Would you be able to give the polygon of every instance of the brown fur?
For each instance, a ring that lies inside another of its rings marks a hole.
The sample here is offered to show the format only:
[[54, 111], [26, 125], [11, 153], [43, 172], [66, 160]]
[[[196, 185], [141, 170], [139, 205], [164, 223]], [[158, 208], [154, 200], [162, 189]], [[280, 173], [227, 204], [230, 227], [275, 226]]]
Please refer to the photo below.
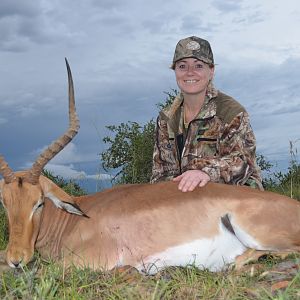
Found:
[[[74, 263], [81, 266], [86, 265], [95, 268], [114, 268], [122, 259], [122, 264], [129, 265], [135, 265], [144, 258], [163, 251], [169, 248], [198, 239], [209, 238], [218, 233], [218, 227], [223, 216], [230, 215], [240, 227], [267, 249], [278, 251], [285, 250], [298, 251], [300, 240], [300, 204], [295, 200], [273, 193], [260, 191], [246, 187], [241, 187], [211, 183], [190, 193], [179, 192], [175, 183], [167, 182], [152, 185], [148, 184], [138, 185], [125, 185], [110, 189], [94, 194], [76, 198], [72, 198], [46, 178], [40, 177], [40, 186], [29, 186], [25, 181], [21, 188], [14, 183], [3, 187], [2, 191], [4, 203], [8, 211], [10, 230], [10, 241], [8, 246], [7, 261], [18, 261], [18, 254], [25, 263], [31, 259], [34, 242], [37, 250], [44, 256], [58, 259], [63, 258], [66, 263]], [[26, 221], [37, 199], [35, 195], [49, 192], [49, 190], [61, 200], [76, 203], [89, 218], [71, 214], [56, 208], [50, 200], [46, 199], [43, 212], [35, 214], [31, 222]], [[18, 191], [13, 194], [12, 190]]]

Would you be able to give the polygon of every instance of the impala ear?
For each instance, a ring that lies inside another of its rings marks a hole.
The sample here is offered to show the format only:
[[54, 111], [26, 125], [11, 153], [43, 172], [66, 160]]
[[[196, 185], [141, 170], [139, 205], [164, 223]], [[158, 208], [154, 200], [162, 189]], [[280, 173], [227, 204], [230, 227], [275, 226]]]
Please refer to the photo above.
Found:
[[83, 216], [89, 218], [80, 208], [73, 199], [73, 198], [55, 184], [49, 179], [41, 175], [39, 179], [40, 184], [43, 191], [44, 196], [50, 199], [56, 207], [57, 207], [68, 212], [69, 213], [78, 215]]
[[63, 201], [58, 198], [54, 195], [50, 193], [48, 193], [44, 195], [51, 200], [55, 206], [59, 208], [68, 212], [69, 213], [78, 215], [83, 216], [89, 218], [80, 208], [72, 199], [72, 202], [67, 201]]

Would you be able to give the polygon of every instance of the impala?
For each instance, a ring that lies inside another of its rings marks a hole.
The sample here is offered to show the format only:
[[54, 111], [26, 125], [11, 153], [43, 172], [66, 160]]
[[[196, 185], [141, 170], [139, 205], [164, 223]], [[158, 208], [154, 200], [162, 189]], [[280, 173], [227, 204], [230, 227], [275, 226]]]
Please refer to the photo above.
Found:
[[41, 173], [46, 164], [74, 138], [79, 128], [79, 122], [76, 114], [72, 76], [67, 60], [69, 91], [69, 127], [65, 133], [48, 147], [36, 160], [30, 170], [18, 172], [14, 172], [0, 155], [0, 173], [3, 178], [0, 182], [0, 197], [7, 213], [9, 228], [9, 241], [6, 251], [6, 260], [10, 267], [16, 268], [28, 263], [32, 258], [35, 248], [44, 257], [62, 261], [66, 264], [107, 270], [128, 265], [135, 267], [141, 272], [154, 273], [166, 266], [183, 266], [191, 264], [214, 271], [218, 271], [230, 263], [248, 258], [250, 249], [274, 252], [294, 252], [300, 250], [300, 204], [295, 200], [274, 193], [261, 191], [245, 187], [211, 183], [190, 193], [181, 193], [174, 182], [165, 182], [156, 184], [124, 185], [93, 194], [79, 197], [70, 196]]

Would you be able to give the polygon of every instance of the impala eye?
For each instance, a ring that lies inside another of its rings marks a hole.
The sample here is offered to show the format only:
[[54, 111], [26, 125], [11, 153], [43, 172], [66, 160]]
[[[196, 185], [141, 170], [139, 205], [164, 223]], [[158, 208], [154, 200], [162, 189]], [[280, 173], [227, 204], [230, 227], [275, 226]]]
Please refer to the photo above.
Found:
[[35, 213], [39, 214], [41, 211], [42, 206], [43, 208], [44, 202], [41, 201], [43, 200], [39, 200], [33, 207], [32, 211], [29, 218], [32, 219], [32, 218]]
[[41, 209], [44, 204], [44, 202], [40, 201], [39, 202], [35, 204], [33, 208], [33, 212], [34, 212], [40, 209], [40, 207]]
[[40, 203], [37, 207], [36, 209], [38, 209], [42, 207], [43, 205], [44, 207], [44, 203]]

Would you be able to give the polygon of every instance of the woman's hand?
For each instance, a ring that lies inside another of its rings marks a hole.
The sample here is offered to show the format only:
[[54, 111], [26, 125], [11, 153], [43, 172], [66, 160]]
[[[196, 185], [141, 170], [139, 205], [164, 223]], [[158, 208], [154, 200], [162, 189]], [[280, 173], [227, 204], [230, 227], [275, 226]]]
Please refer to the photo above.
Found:
[[204, 172], [200, 170], [189, 170], [174, 178], [173, 177], [173, 181], [178, 182], [179, 182], [178, 187], [178, 189], [182, 191], [182, 192], [193, 191], [197, 186], [202, 187], [206, 185], [210, 180], [210, 179], [209, 175]]

